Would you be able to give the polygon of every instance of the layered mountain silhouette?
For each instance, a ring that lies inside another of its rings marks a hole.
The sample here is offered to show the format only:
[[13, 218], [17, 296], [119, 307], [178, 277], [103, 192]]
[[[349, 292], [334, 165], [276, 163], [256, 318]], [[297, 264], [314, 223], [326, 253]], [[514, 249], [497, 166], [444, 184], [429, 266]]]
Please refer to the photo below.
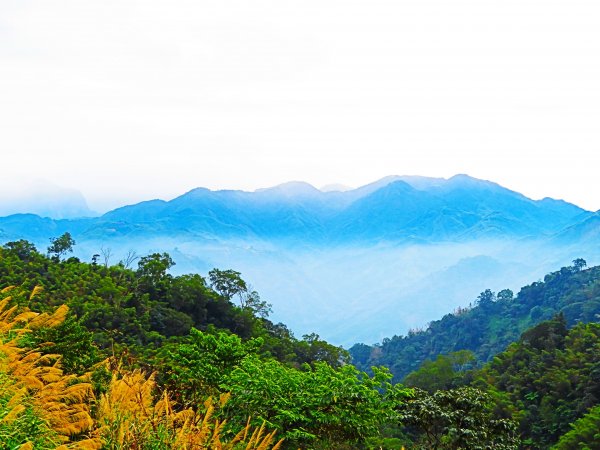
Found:
[[205, 273], [213, 267], [236, 269], [274, 307], [274, 321], [281, 320], [299, 334], [315, 331], [330, 342], [347, 345], [361, 341], [372, 342], [422, 326], [459, 306], [467, 306], [485, 289], [516, 289], [577, 258], [585, 258], [590, 265], [600, 263], [600, 215], [556, 199], [533, 200], [494, 183], [459, 174], [449, 179], [393, 175], [354, 190], [328, 188], [322, 191], [304, 182], [292, 182], [253, 192], [196, 188], [170, 201], [152, 200], [119, 208], [98, 217], [54, 220], [29, 213], [0, 217], [0, 243], [25, 238], [44, 250], [52, 238], [69, 231], [76, 241], [75, 256], [88, 261], [103, 248], [111, 248], [114, 264], [132, 249], [139, 254], [168, 251], [177, 263], [172, 271]]
[[35, 180], [31, 181], [23, 180], [18, 181], [6, 180], [0, 180], [0, 216], [28, 213], [46, 217], [50, 217], [58, 219], [78, 217], [89, 217], [98, 215], [90, 210], [84, 197], [79, 191], [58, 186], [43, 180]]
[[75, 220], [57, 220], [41, 219], [31, 215], [15, 215], [0, 219], [0, 238], [5, 240], [18, 237], [39, 238], [68, 230], [84, 239], [122, 237], [190, 235], [200, 238], [228, 238], [278, 240], [339, 244], [351, 242], [425, 242], [460, 241], [493, 237], [523, 237], [555, 234], [564, 229], [593, 219], [594, 214], [564, 201], [549, 199], [535, 201], [491, 182], [476, 179], [463, 174], [447, 179], [391, 176], [354, 190], [323, 192], [306, 183], [292, 182], [253, 192], [227, 190], [213, 191], [200, 187], [170, 201], [152, 200], [116, 209], [100, 217]]

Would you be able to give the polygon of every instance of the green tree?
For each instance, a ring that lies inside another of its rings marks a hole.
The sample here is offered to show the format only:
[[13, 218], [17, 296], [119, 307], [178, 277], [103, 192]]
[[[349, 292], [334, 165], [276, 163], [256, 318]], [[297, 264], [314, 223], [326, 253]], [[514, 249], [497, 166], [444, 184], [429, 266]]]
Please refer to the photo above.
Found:
[[441, 389], [449, 389], [457, 386], [464, 382], [465, 369], [471, 369], [476, 360], [475, 356], [472, 351], [465, 350], [454, 352], [447, 355], [438, 355], [435, 361], [426, 360], [417, 371], [411, 373], [404, 379], [403, 383], [408, 386], [423, 389], [431, 393]]
[[163, 353], [167, 368], [166, 382], [179, 400], [187, 404], [195, 404], [200, 403], [209, 395], [213, 395], [221, 391], [221, 384], [226, 376], [238, 366], [245, 357], [258, 351], [262, 343], [262, 339], [254, 339], [244, 342], [236, 335], [223, 332], [206, 333], [192, 328], [188, 339], [183, 343], [167, 347]]
[[301, 370], [287, 367], [274, 360], [263, 361], [253, 354], [244, 359], [225, 379], [222, 387], [233, 394], [227, 407], [232, 420], [243, 422], [252, 411], [253, 420], [258, 424], [265, 421], [273, 428], [280, 430], [286, 440], [286, 448], [306, 448], [321, 449], [356, 448], [367, 439], [377, 435], [381, 426], [397, 417], [394, 409], [409, 393], [400, 386], [392, 386], [389, 382], [391, 376], [385, 368], [374, 368], [374, 375], [370, 377], [349, 364], [336, 369], [325, 363], [319, 362], [312, 367], [306, 366]]
[[139, 259], [137, 273], [139, 281], [139, 287], [142, 292], [150, 294], [151, 299], [159, 299], [163, 298], [169, 288], [172, 278], [168, 271], [175, 263], [167, 252], [161, 253], [154, 253]]
[[581, 258], [576, 258], [578, 259], [573, 260], [573, 267], [576, 272], [578, 272], [584, 269], [587, 265], [587, 261]]
[[496, 295], [490, 289], [486, 289], [486, 290], [480, 293], [477, 299], [476, 304], [481, 307], [484, 308], [488, 307], [493, 304], [496, 300]]
[[572, 429], [562, 436], [556, 445], [551, 448], [554, 450], [600, 450], [600, 404], [590, 410], [587, 414], [572, 424]]
[[9, 242], [3, 245], [3, 248], [7, 250], [10, 253], [16, 256], [24, 262], [31, 262], [37, 253], [35, 245], [26, 240], [22, 239], [21, 240]]
[[75, 241], [69, 232], [66, 232], [60, 236], [56, 238], [50, 238], [51, 244], [47, 249], [48, 255], [51, 255], [54, 260], [60, 260], [61, 257], [68, 253], [73, 252], [73, 246], [75, 245]]
[[473, 375], [475, 385], [493, 394], [500, 413], [511, 414], [517, 418], [524, 444], [532, 448], [548, 448], [557, 442], [570, 429], [570, 425], [585, 414], [590, 408], [600, 403], [600, 324], [579, 324], [567, 332], [563, 316], [559, 315], [552, 320], [542, 323], [524, 333], [520, 341], [510, 345], [506, 351], [498, 355], [487, 365]]
[[226, 270], [220, 270], [215, 268], [209, 271], [210, 286], [223, 297], [229, 301], [233, 301], [234, 297], [238, 299], [240, 308], [249, 312], [259, 317], [266, 318], [272, 311], [272, 305], [262, 300], [257, 292], [251, 289], [241, 277], [241, 273], [230, 269]]
[[512, 290], [508, 289], [504, 289], [500, 291], [499, 291], [497, 295], [497, 300], [500, 302], [509, 302], [513, 300], [514, 298], [514, 294]]
[[462, 387], [457, 389], [447, 390], [440, 390], [431, 394], [416, 388], [413, 398], [402, 404], [399, 408], [401, 423], [411, 429], [415, 439], [415, 448], [424, 450], [451, 449], [487, 450], [491, 448], [495, 449], [516, 450], [519, 444], [515, 424], [512, 420], [497, 418], [494, 414], [494, 403], [488, 394], [472, 387]]
[[204, 278], [197, 274], [189, 274], [175, 277], [172, 282], [166, 300], [172, 309], [188, 314], [192, 318], [194, 326], [198, 328], [206, 326], [208, 318], [207, 304], [212, 301], [214, 302], [216, 295], [211, 289], [207, 287]]
[[558, 348], [563, 348], [565, 339], [568, 333], [566, 322], [564, 315], [560, 313], [553, 318], [552, 320], [544, 322], [526, 331], [522, 334], [521, 341], [527, 345], [539, 350], [555, 351]]
[[350, 357], [348, 352], [341, 347], [336, 347], [321, 339], [319, 335], [315, 333], [311, 333], [303, 336], [303, 340], [299, 342], [297, 346], [297, 352], [301, 363], [308, 363], [320, 361], [328, 363], [331, 367], [339, 367], [350, 362]]
[[406, 395], [403, 388], [389, 384], [390, 375], [388, 370], [375, 368], [372, 378], [350, 365], [335, 368], [324, 362], [316, 362], [311, 366], [306, 364], [300, 370], [272, 359], [263, 359], [259, 353], [263, 344], [262, 339], [251, 339], [244, 342], [238, 336], [221, 332], [202, 332], [193, 328], [185, 342], [169, 344], [161, 353], [158, 359], [163, 382], [181, 405], [199, 405], [207, 395], [231, 392], [232, 397], [225, 407], [229, 422], [235, 426], [245, 424], [250, 416], [257, 426], [266, 421], [270, 427], [280, 431], [291, 448], [348, 448], [349, 442], [358, 443], [377, 434], [380, 426], [396, 417], [394, 408]]
[[211, 287], [218, 293], [229, 301], [233, 300], [234, 296], [240, 296], [248, 290], [247, 286], [245, 282], [241, 277], [241, 273], [230, 269], [226, 270], [221, 270], [215, 268], [208, 272]]
[[272, 313], [272, 305], [261, 299], [259, 294], [256, 290], [252, 290], [247, 292], [243, 295], [242, 308], [247, 310], [257, 317], [266, 318]]
[[73, 373], [81, 375], [88, 371], [90, 367], [99, 362], [101, 358], [97, 347], [93, 341], [93, 334], [84, 327], [70, 314], [64, 322], [54, 327], [40, 328], [34, 330], [24, 336], [21, 344], [27, 347], [36, 348], [42, 344], [44, 344], [41, 348], [42, 352], [46, 354], [56, 354], [61, 355], [61, 366], [66, 373]]

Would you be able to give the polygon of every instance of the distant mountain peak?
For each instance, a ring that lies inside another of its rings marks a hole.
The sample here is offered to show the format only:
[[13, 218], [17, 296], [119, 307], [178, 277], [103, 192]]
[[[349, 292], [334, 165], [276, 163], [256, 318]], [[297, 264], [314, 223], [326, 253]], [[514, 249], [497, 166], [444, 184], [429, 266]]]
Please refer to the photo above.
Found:
[[467, 174], [457, 174], [447, 179], [447, 183], [452, 184], [459, 184], [467, 186], [490, 186], [499, 187], [501, 186], [491, 181], [477, 178], [471, 176]]
[[381, 178], [370, 184], [389, 184], [395, 181], [401, 180], [401, 176], [397, 175], [389, 175]]
[[[441, 186], [448, 182], [447, 179], [439, 177], [431, 177], [415, 175], [389, 175], [369, 184], [359, 187], [357, 190], [367, 191], [372, 192], [397, 181], [401, 181], [418, 190], [426, 190], [432, 188]], [[469, 177], [466, 174], [465, 177]]]
[[458, 174], [449, 178], [440, 188], [440, 189], [447, 191], [468, 191], [473, 193], [478, 192], [482, 193], [486, 192], [490, 193], [501, 193], [523, 200], [531, 201], [533, 200], [518, 192], [505, 187], [497, 183], [488, 180], [476, 178], [465, 174]]
[[434, 177], [430, 177], [414, 175], [404, 175], [396, 178], [407, 183], [416, 189], [423, 190], [443, 185], [447, 180], [444, 178]]
[[202, 195], [207, 193], [212, 192], [210, 189], [203, 187], [197, 187], [190, 190], [179, 196], [180, 197], [193, 196], [198, 195]]
[[538, 201], [543, 204], [552, 204], [569, 205], [573, 205], [568, 202], [562, 199], [557, 199], [550, 197], [545, 197]]
[[383, 192], [387, 191], [400, 192], [408, 192], [415, 191], [414, 187], [402, 179], [398, 179], [388, 184], [379, 190]]
[[89, 209], [87, 202], [82, 193], [78, 190], [60, 186], [45, 180], [24, 180], [16, 181], [10, 185], [6, 185], [6, 181], [0, 180], [0, 216], [6, 216], [14, 214], [25, 214], [30, 213], [54, 219], [66, 219], [96, 216], [99, 214]]
[[274, 193], [288, 197], [305, 196], [312, 196], [321, 194], [321, 191], [316, 188], [310, 184], [306, 182], [302, 181], [292, 181], [284, 183], [272, 187], [259, 189], [254, 192], [259, 193]]

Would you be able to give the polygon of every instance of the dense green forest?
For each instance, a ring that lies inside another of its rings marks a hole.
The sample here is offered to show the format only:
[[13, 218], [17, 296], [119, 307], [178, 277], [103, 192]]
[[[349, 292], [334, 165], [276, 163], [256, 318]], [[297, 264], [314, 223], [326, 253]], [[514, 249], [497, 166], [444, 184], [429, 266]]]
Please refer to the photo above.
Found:
[[562, 312], [569, 326], [581, 321], [586, 322], [597, 321], [600, 313], [600, 266], [584, 270], [586, 263], [583, 259], [575, 259], [572, 265], [546, 275], [543, 281], [538, 281], [522, 288], [516, 297], [508, 288], [497, 293], [488, 290], [482, 292], [471, 307], [458, 309], [439, 320], [431, 322], [425, 330], [412, 330], [405, 336], [395, 336], [375, 345], [356, 344], [350, 350], [353, 364], [365, 371], [372, 366], [382, 365], [388, 367], [394, 375], [394, 380], [399, 381], [427, 360], [432, 360], [441, 354], [447, 354], [461, 350], [470, 350], [475, 356], [477, 362], [487, 362], [513, 342], [527, 329]]
[[[217, 420], [211, 432], [219, 431], [220, 439], [235, 443], [236, 432], [264, 427], [277, 434], [283, 448], [354, 448], [379, 433], [380, 425], [397, 416], [395, 409], [411, 392], [389, 383], [391, 376], [386, 369], [377, 370], [371, 377], [348, 364], [347, 352], [322, 340], [314, 333], [297, 340], [284, 324], [275, 324], [268, 320], [270, 305], [249, 289], [239, 273], [232, 270], [211, 270], [206, 278], [199, 275], [171, 276], [168, 270], [174, 263], [168, 254], [153, 254], [137, 259], [137, 269], [128, 268], [134, 258], [112, 266], [94, 254], [89, 264], [67, 255], [75, 244], [69, 234], [52, 239], [46, 256], [27, 241], [8, 242], [0, 250], [0, 276], [4, 308], [0, 315], [6, 323], [0, 339], [5, 344], [13, 344], [23, 352], [39, 355], [40, 364], [60, 362], [61, 377], [89, 377], [95, 400], [90, 400], [89, 415], [98, 410], [96, 405], [115, 389], [124, 389], [117, 381], [124, 380], [134, 386], [152, 385], [155, 398], [145, 394], [147, 404], [164, 405], [155, 399], [167, 394], [175, 411], [207, 414], [207, 402], [218, 406], [211, 413]], [[0, 437], [5, 437], [16, 448], [37, 436], [34, 448], [50, 448], [62, 438], [88, 444], [95, 435], [103, 448], [183, 448], [156, 424], [142, 433], [113, 430], [98, 425], [103, 419], [94, 417], [86, 433], [80, 426], [73, 435], [60, 430], [53, 435], [44, 420], [44, 413], [28, 407], [26, 419], [13, 421], [15, 395], [0, 399]], [[29, 319], [29, 314], [56, 314], [61, 311], [63, 316], [50, 326], [33, 326], [15, 342], [12, 329], [21, 329], [19, 318]], [[9, 359], [7, 364], [0, 365], [0, 376], [7, 379], [7, 392], [20, 392], [25, 386], [10, 366], [17, 363]], [[23, 431], [22, 423], [35, 417], [36, 428], [29, 433]], [[34, 389], [28, 395], [28, 404], [35, 405]], [[49, 436], [47, 445], [43, 447], [38, 436]], [[15, 350], [5, 349], [1, 352], [8, 358]], [[136, 440], [147, 444], [136, 447]]]
[[[92, 332], [91, 338], [101, 349], [112, 348], [119, 351], [125, 348], [137, 354], [158, 348], [170, 342], [177, 342], [189, 334], [192, 327], [203, 331], [219, 329], [234, 333], [244, 339], [261, 338], [261, 345], [257, 351], [264, 356], [271, 355], [283, 362], [299, 365], [319, 361], [326, 361], [336, 367], [349, 358], [343, 349], [328, 344], [315, 335], [308, 335], [299, 340], [282, 324], [275, 324], [268, 320], [270, 305], [260, 299], [258, 293], [249, 290], [239, 273], [232, 270], [214, 270], [209, 273], [208, 280], [196, 274], [173, 277], [167, 272], [175, 263], [167, 253], [156, 253], [138, 258], [130, 256], [130, 260], [113, 265], [99, 263], [100, 255], [91, 255], [91, 263], [80, 262], [76, 257], [64, 258], [73, 244], [67, 234], [54, 240], [47, 256], [41, 254], [27, 241], [8, 242], [0, 251], [0, 278], [3, 286], [19, 286], [23, 292], [29, 292], [38, 286], [43, 288], [30, 303], [26, 296], [20, 299], [34, 310], [44, 311], [61, 304], [66, 304], [77, 321], [69, 320], [63, 327], [82, 327]], [[137, 270], [126, 268], [137, 261]]]
[[550, 448], [559, 441], [557, 449], [583, 449], [597, 441], [592, 435], [584, 436], [593, 420], [597, 420], [597, 406], [600, 402], [600, 323], [579, 323], [569, 330], [564, 316], [561, 312], [551, 320], [543, 322], [523, 333], [520, 339], [479, 369], [465, 370], [473, 356], [471, 352], [463, 351], [438, 356], [435, 361], [428, 361], [404, 379], [404, 385], [417, 388], [425, 397], [466, 387], [475, 388], [487, 393], [494, 400], [495, 408], [494, 417], [512, 417], [516, 420], [524, 448]]
[[496, 357], [481, 370], [474, 373], [471, 384], [493, 393], [507, 413], [512, 412], [518, 418], [520, 430], [525, 442], [535, 448], [545, 448], [556, 443], [561, 436], [570, 430], [570, 424], [584, 415], [594, 406], [600, 403], [600, 324], [579, 324], [567, 331], [565, 317], [561, 314], [554, 319], [540, 324], [524, 333], [518, 343], [511, 344], [507, 350]]
[[[486, 290], [475, 307], [444, 318], [439, 324], [449, 325], [444, 339], [451, 340], [461, 331], [458, 323], [471, 316], [471, 324], [486, 317], [477, 339], [473, 330], [461, 340], [440, 345], [441, 336], [417, 342], [420, 336], [438, 336], [432, 331], [414, 333], [409, 337], [423, 364], [398, 356], [390, 366], [398, 373], [409, 374], [402, 383], [395, 383], [383, 360], [366, 372], [349, 363], [349, 353], [311, 334], [297, 339], [286, 326], [269, 321], [271, 306], [250, 289], [237, 271], [213, 269], [204, 277], [197, 274], [173, 276], [168, 271], [175, 263], [167, 253], [157, 253], [137, 258], [133, 254], [111, 266], [105, 252], [90, 256], [90, 263], [68, 256], [75, 243], [67, 232], [51, 241], [45, 255], [24, 239], [0, 247], [0, 441], [6, 448], [207, 449], [310, 449], [489, 449], [548, 448], [573, 449], [594, 448], [600, 393], [600, 325], [583, 323], [594, 321], [600, 275], [598, 268], [586, 269], [582, 260], [523, 289], [514, 300], [506, 291], [495, 295]], [[363, 366], [368, 360], [385, 346], [371, 348], [369, 357], [359, 361]], [[478, 366], [477, 359], [490, 362]]]

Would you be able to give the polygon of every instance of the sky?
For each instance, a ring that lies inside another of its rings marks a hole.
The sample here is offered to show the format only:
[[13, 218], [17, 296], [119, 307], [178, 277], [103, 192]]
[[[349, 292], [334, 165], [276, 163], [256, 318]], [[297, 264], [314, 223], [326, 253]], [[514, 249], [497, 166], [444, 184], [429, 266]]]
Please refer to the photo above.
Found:
[[169, 199], [195, 187], [251, 190], [297, 179], [319, 186], [336, 183], [357, 187], [391, 174], [448, 177], [460, 173], [491, 180], [535, 198], [559, 197], [591, 210], [600, 210], [600, 26], [600, 3], [596, 0], [395, 0], [391, 1], [277, 0], [136, 0], [1, 0], [0, 5], [0, 188], [6, 197], [34, 179], [81, 191], [92, 209], [102, 211], [119, 205], [154, 198]]

